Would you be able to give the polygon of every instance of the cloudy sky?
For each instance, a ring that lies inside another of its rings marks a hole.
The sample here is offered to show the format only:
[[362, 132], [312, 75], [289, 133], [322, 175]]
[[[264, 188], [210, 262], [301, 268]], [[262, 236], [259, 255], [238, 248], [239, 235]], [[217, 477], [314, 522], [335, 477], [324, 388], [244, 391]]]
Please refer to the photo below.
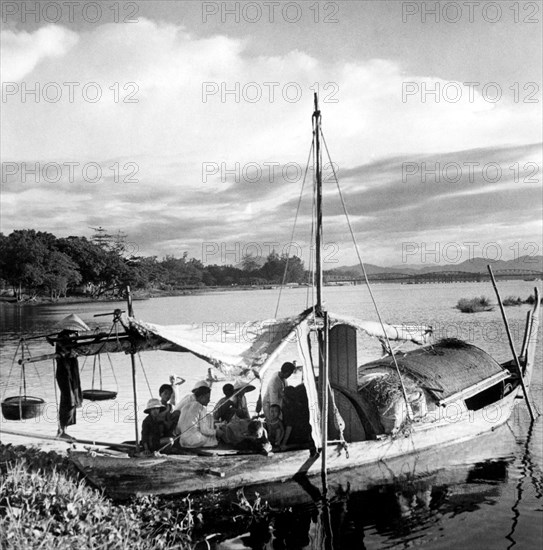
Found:
[[[319, 90], [325, 137], [337, 172], [363, 258], [367, 262], [388, 266], [432, 261], [450, 262], [451, 249], [459, 262], [471, 255], [511, 259], [520, 254], [542, 254], [541, 144], [542, 140], [541, 2], [444, 2], [436, 15], [433, 2], [367, 1], [353, 2], [197, 2], [172, 0], [147, 2], [2, 2], [1, 65], [2, 94], [1, 157], [1, 228], [4, 233], [28, 227], [57, 234], [93, 236], [93, 226], [127, 234], [133, 250], [145, 255], [188, 254], [209, 263], [238, 263], [244, 252], [266, 255], [273, 246], [280, 252], [292, 240], [298, 243], [294, 250], [308, 262], [312, 196], [307, 183], [293, 240], [291, 236], [311, 140], [312, 93]], [[325, 257], [332, 266], [357, 263], [330, 168], [325, 171]]]

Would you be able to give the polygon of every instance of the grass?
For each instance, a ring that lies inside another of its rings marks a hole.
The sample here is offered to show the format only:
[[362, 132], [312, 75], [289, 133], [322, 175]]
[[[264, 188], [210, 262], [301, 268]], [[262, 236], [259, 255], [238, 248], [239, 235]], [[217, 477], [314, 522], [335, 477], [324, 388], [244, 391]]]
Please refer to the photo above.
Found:
[[249, 500], [241, 490], [231, 496], [229, 504], [225, 504], [212, 490], [197, 498], [138, 497], [124, 503], [117, 503], [87, 484], [84, 477], [66, 456], [29, 447], [0, 444], [0, 549], [5, 550], [29, 550], [33, 549], [54, 550], [108, 550], [114, 548], [127, 548], [139, 550], [187, 550], [206, 546], [206, 540], [236, 536], [253, 528], [256, 523], [263, 522], [265, 531], [269, 536], [270, 510], [257, 494]]
[[511, 296], [507, 296], [502, 302], [503, 306], [519, 306], [523, 304], [523, 300], [519, 297]]
[[196, 518], [188, 498], [174, 504], [161, 502], [157, 497], [146, 497], [135, 499], [126, 504], [116, 504], [97, 490], [87, 485], [65, 456], [2, 444], [0, 448], [0, 547], [5, 550], [26, 549], [101, 549], [112, 548], [157, 549], [166, 550], [175, 548], [181, 550], [192, 548], [192, 533]]
[[463, 298], [459, 300], [456, 306], [457, 309], [464, 313], [474, 313], [486, 311], [490, 311], [494, 308], [490, 304], [490, 300], [483, 296], [471, 299]]
[[[531, 305], [535, 303], [535, 297], [532, 293], [524, 302], [524, 303], [528, 304], [532, 304]], [[540, 304], [543, 304], [543, 297], [541, 297], [540, 300]]]

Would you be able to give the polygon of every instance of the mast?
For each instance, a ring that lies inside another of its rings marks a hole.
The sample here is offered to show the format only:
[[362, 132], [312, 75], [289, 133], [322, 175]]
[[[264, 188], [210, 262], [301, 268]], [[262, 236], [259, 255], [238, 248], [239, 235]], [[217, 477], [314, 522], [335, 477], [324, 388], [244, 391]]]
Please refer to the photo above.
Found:
[[316, 281], [317, 301], [316, 305], [317, 315], [322, 314], [322, 288], [323, 284], [322, 269], [322, 184], [320, 138], [321, 113], [318, 107], [318, 97], [316, 91], [314, 94], [314, 102], [315, 110], [313, 114], [313, 131], [314, 147], [316, 158], [316, 223], [315, 241], [316, 253]]
[[322, 440], [321, 461], [321, 472], [324, 500], [327, 493], [327, 458], [326, 454], [327, 446], [328, 418], [328, 337], [329, 326], [327, 312], [323, 311], [322, 294], [323, 279], [322, 270], [322, 174], [320, 143], [321, 121], [321, 115], [318, 105], [318, 95], [314, 93], [313, 131], [314, 147], [316, 158], [316, 227], [315, 236], [316, 258], [316, 288], [317, 292], [316, 315], [323, 320], [323, 327], [318, 329], [319, 367], [319, 380], [321, 395], [321, 436]]

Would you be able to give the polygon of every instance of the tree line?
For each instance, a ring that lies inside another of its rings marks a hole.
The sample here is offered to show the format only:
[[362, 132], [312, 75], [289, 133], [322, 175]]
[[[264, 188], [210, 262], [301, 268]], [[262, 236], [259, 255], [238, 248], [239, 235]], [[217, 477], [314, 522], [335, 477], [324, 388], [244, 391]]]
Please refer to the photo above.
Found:
[[52, 300], [70, 295], [85, 294], [97, 299], [106, 294], [118, 294], [128, 285], [135, 289], [144, 290], [175, 291], [189, 288], [245, 286], [276, 284], [283, 282], [284, 277], [286, 283], [303, 283], [309, 279], [302, 260], [296, 256], [288, 257], [284, 254], [280, 255], [272, 251], [261, 266], [254, 256], [248, 255], [243, 258], [240, 266], [224, 265], [205, 265], [197, 259], [188, 257], [187, 251], [179, 258], [167, 256], [160, 260], [155, 256], [137, 256], [129, 253], [124, 239], [125, 235], [109, 236], [100, 227], [93, 238], [74, 236], [59, 238], [50, 233], [27, 229], [14, 231], [8, 235], [0, 234], [0, 282], [3, 288], [9, 288], [17, 300], [32, 299], [47, 294]]

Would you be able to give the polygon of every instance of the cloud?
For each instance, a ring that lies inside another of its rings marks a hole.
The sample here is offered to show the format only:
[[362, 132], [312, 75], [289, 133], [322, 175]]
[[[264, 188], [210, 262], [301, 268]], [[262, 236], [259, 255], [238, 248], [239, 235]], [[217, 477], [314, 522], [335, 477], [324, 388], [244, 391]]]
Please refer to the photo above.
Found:
[[78, 35], [63, 27], [55, 25], [48, 25], [37, 30], [32, 33], [3, 29], [1, 35], [1, 82], [11, 82], [20, 80], [32, 72], [41, 61], [50, 58], [57, 58], [65, 56], [78, 41]]
[[[186, 248], [196, 255], [200, 243], [213, 240], [248, 242], [288, 242], [310, 144], [313, 91], [319, 89], [325, 136], [342, 181], [356, 230], [390, 252], [399, 238], [428, 236], [431, 232], [450, 230], [461, 236], [464, 223], [507, 224], [509, 203], [519, 215], [521, 201], [529, 200], [523, 219], [532, 221], [538, 216], [533, 186], [514, 184], [508, 167], [515, 162], [541, 162], [533, 143], [541, 142], [540, 104], [487, 101], [479, 88], [472, 92], [457, 81], [463, 96], [458, 102], [422, 100], [421, 89], [448, 85], [437, 77], [409, 74], [401, 62], [381, 59], [328, 62], [297, 49], [281, 55], [253, 55], [251, 41], [218, 35], [198, 37], [182, 26], [140, 19], [138, 24], [122, 25], [106, 24], [75, 33], [55, 24], [30, 33], [9, 30], [4, 33], [2, 47], [9, 55], [6, 74], [19, 83], [19, 90], [7, 97], [3, 105], [2, 158], [15, 166], [78, 163], [74, 179], [64, 167], [59, 181], [21, 179], [21, 172], [2, 179], [3, 229], [33, 227], [61, 234], [90, 234], [89, 226], [103, 225], [111, 231], [122, 230], [147, 254], [178, 253]], [[420, 182], [421, 163], [499, 162], [508, 176], [493, 185], [480, 177], [469, 183], [465, 174], [457, 184]], [[327, 192], [328, 239], [345, 243], [340, 203]], [[402, 182], [402, 165], [408, 161], [418, 166], [419, 175]], [[102, 177], [95, 183], [84, 177], [83, 166], [100, 166]], [[40, 101], [21, 95], [22, 84], [32, 87], [41, 85]], [[62, 91], [57, 102], [44, 94], [45, 84], [53, 83], [48, 92]], [[304, 203], [300, 219], [307, 222], [311, 203]], [[293, 180], [284, 170], [289, 164], [300, 172]], [[402, 97], [407, 82], [419, 92]], [[259, 169], [261, 177], [250, 180]]]

